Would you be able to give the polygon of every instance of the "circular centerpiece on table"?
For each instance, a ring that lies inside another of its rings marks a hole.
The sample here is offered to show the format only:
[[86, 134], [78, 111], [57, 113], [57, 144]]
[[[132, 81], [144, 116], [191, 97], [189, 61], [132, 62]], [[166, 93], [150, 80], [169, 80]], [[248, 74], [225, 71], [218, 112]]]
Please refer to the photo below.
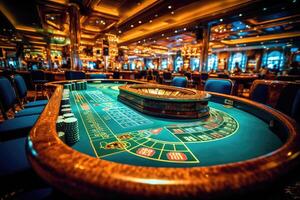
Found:
[[198, 118], [204, 117], [209, 115], [209, 111], [208, 102], [210, 95], [203, 91], [199, 91], [191, 89], [185, 88], [180, 88], [172, 86], [161, 85], [151, 84], [135, 84], [133, 85], [125, 85], [119, 86], [119, 92], [118, 99], [122, 102], [131, 107], [139, 111], [144, 113], [161, 117], [172, 118], [183, 118], [187, 119]]

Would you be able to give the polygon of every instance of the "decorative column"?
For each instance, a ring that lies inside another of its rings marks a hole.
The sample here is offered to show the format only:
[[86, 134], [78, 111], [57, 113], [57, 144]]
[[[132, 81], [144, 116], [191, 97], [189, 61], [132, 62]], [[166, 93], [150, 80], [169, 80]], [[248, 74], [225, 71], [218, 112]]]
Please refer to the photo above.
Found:
[[202, 48], [201, 55], [200, 68], [200, 72], [207, 69], [208, 59], [208, 53], [210, 37], [210, 25], [204, 25], [202, 31]]
[[48, 68], [51, 72], [53, 70], [53, 66], [51, 60], [51, 48], [50, 43], [47, 43], [46, 50], [46, 55], [48, 66]]
[[80, 34], [81, 30], [80, 23], [80, 9], [78, 5], [74, 3], [70, 3], [69, 5], [68, 3], [69, 9], [70, 27], [69, 27], [70, 47], [70, 51], [71, 69], [74, 70], [80, 70], [82, 67], [80, 61], [79, 55], [80, 39]]

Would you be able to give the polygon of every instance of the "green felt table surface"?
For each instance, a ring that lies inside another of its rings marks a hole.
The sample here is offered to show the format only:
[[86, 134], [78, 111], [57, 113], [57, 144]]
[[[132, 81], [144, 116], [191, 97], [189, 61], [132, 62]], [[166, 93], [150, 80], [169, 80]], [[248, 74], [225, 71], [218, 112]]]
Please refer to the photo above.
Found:
[[210, 110], [210, 117], [203, 119], [185, 120], [160, 118], [143, 114], [125, 105], [117, 100], [119, 84], [111, 83], [88, 83], [88, 90], [74, 91], [70, 92], [70, 101], [72, 111], [79, 122], [80, 141], [72, 146], [76, 150], [94, 157], [115, 162], [133, 165], [161, 167], [185, 167], [206, 166], [236, 162], [250, 159], [267, 154], [277, 149], [282, 145], [282, 141], [269, 129], [269, 125], [257, 117], [239, 109], [232, 107], [227, 107], [221, 104], [209, 102]]

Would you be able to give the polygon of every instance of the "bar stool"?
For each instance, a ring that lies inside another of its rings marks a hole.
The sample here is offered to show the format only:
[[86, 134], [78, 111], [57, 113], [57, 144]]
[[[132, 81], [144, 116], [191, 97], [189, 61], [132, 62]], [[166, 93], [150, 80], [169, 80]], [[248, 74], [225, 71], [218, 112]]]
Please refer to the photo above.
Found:
[[81, 71], [77, 71], [67, 70], [69, 71], [65, 71], [65, 76], [66, 80], [74, 80], [85, 79], [86, 77], [85, 78], [85, 73]]
[[27, 87], [25, 82], [22, 76], [17, 74], [17, 75], [14, 76], [15, 91], [16, 91], [21, 108], [26, 108], [40, 106], [45, 106], [48, 102], [48, 100], [39, 100], [32, 102], [28, 102], [27, 99]]
[[163, 72], [163, 84], [165, 84], [170, 85], [172, 81], [172, 73], [170, 72]]
[[192, 73], [190, 72], [186, 72], [185, 71], [184, 76], [188, 77], [187, 78], [188, 83], [187, 81], [187, 87], [192, 88], [193, 88], [194, 84], [192, 77]]
[[47, 92], [45, 88], [44, 84], [48, 82], [45, 78], [45, 75], [43, 71], [39, 70], [35, 70], [31, 71], [31, 81], [33, 85], [35, 90], [35, 95], [34, 100], [35, 102], [40, 93], [42, 97], [47, 97], [48, 100], [49, 98]]
[[159, 70], [153, 70], [153, 74], [152, 72], [153, 76], [154, 79], [156, 83], [157, 81], [158, 83], [159, 75]]
[[120, 72], [118, 71], [114, 71], [113, 74], [113, 79], [120, 79]]

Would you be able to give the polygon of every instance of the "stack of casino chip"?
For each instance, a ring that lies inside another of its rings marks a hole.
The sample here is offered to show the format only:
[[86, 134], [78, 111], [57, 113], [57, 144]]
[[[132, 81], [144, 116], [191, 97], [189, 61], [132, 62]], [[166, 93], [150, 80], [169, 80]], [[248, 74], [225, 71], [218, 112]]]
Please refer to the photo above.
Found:
[[64, 134], [65, 136], [64, 129], [64, 120], [63, 116], [59, 116], [56, 122], [56, 130], [58, 134], [58, 137], [64, 142], [65, 142], [65, 138]]
[[70, 90], [68, 89], [64, 89], [63, 92], [63, 98], [69, 98]]
[[71, 104], [70, 103], [70, 102], [69, 98], [63, 98], [61, 101], [61, 105]]
[[64, 84], [64, 89], [69, 89], [67, 90], [72, 91], [72, 84], [70, 83], [68, 84]]
[[87, 90], [87, 81], [84, 81], [83, 84], [83, 90]]
[[72, 87], [72, 91], [75, 91], [76, 89], [76, 83], [74, 82], [71, 83]]
[[67, 108], [71, 108], [70, 104], [64, 104], [66, 105], [61, 105], [61, 109]]
[[66, 142], [65, 137], [65, 133], [61, 131], [60, 131], [57, 133], [59, 138], [65, 143]]
[[70, 117], [72, 118], [68, 118], [64, 119], [64, 127], [65, 139], [66, 143], [71, 145], [72, 144], [76, 143], [80, 139], [79, 134], [78, 120], [74, 117]]
[[82, 82], [76, 82], [76, 90], [82, 90]]
[[61, 116], [62, 115], [69, 113], [73, 113], [72, 112], [71, 108], [62, 108], [60, 114], [61, 112]]
[[58, 118], [56, 122], [56, 130], [57, 132], [64, 131], [64, 118], [62, 117], [63, 118]]
[[82, 81], [80, 82], [76, 82], [75, 85], [76, 90], [86, 90], [87, 88], [87, 82], [86, 81]]
[[67, 114], [63, 114], [63, 117], [64, 119], [69, 118], [74, 118], [75, 117], [73, 113], [65, 113]]
[[70, 99], [69, 94], [70, 90], [68, 89], [64, 89], [61, 102], [61, 105], [65, 105], [70, 104]]

